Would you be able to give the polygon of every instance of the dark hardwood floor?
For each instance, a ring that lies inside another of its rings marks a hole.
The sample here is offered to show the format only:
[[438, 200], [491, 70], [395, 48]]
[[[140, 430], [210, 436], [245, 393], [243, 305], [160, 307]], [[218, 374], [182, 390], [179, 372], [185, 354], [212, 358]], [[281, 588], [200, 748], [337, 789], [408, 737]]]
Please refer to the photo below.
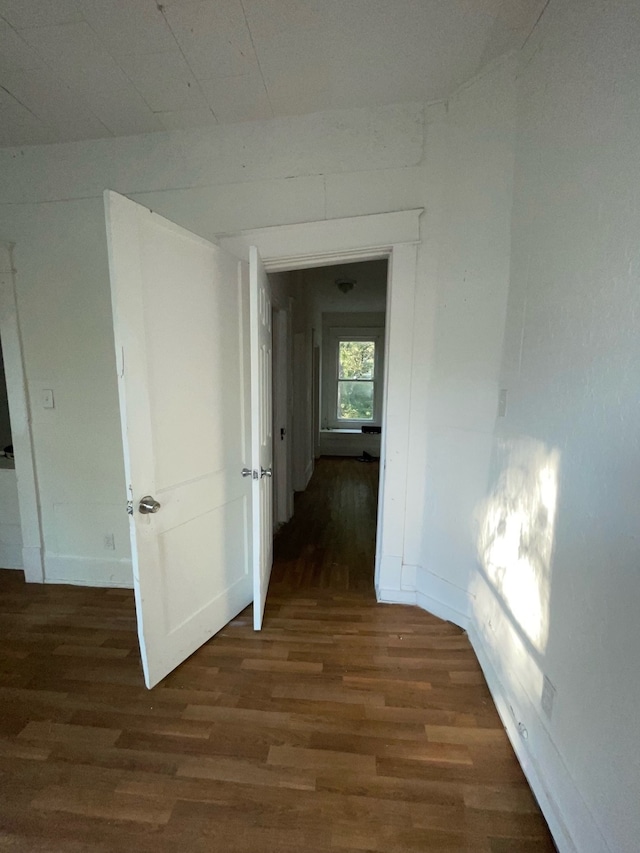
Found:
[[297, 498], [295, 518], [279, 533], [263, 632], [253, 633], [249, 608], [152, 691], [144, 689], [138, 656], [133, 597], [131, 591], [24, 585], [18, 572], [0, 571], [0, 852], [51, 853], [134, 851], [196, 853], [323, 853], [451, 851], [470, 853], [529, 853], [554, 850], [548, 831], [507, 740], [469, 642], [461, 630], [416, 608], [376, 604], [372, 586], [377, 465], [329, 458], [321, 461], [307, 492]]

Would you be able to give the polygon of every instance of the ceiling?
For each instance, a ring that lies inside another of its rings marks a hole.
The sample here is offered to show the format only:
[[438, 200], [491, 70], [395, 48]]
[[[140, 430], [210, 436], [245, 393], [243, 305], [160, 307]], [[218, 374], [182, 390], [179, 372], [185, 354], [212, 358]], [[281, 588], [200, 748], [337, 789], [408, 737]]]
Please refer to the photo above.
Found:
[[398, 102], [444, 99], [494, 57], [522, 45], [548, 0], [157, 0], [0, 0], [0, 145], [23, 145], [117, 136]]
[[[388, 260], [377, 260], [303, 269], [297, 272], [295, 279], [296, 292], [306, 291], [307, 297], [314, 310], [321, 313], [332, 312], [340, 313], [355, 312], [386, 312], [387, 274]], [[351, 280], [354, 285], [350, 291], [342, 292], [337, 285], [337, 281]]]

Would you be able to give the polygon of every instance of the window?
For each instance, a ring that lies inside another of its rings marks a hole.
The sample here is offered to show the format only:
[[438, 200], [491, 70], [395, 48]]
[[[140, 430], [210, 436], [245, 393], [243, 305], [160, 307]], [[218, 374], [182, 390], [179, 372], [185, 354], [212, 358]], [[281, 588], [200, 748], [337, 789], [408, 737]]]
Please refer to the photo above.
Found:
[[332, 429], [358, 429], [363, 425], [380, 425], [382, 416], [384, 327], [328, 327], [323, 348], [322, 407], [322, 427]]
[[372, 421], [374, 409], [375, 355], [376, 345], [375, 341], [349, 340], [340, 340], [338, 347], [338, 379], [336, 416], [338, 420], [353, 420]]

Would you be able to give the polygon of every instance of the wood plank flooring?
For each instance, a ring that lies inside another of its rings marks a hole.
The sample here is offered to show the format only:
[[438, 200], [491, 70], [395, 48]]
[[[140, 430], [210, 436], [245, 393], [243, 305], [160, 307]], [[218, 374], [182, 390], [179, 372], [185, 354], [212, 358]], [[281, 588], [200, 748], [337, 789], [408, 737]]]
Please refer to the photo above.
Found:
[[0, 851], [47, 853], [135, 851], [159, 853], [336, 853], [440, 851], [474, 853], [528, 853], [554, 851], [548, 830], [510, 747], [465, 634], [416, 608], [375, 604], [372, 585], [377, 465], [328, 458], [320, 463], [308, 491], [298, 497], [295, 518], [280, 532], [263, 633], [254, 634], [248, 609], [151, 692], [144, 688], [137, 649], [133, 596], [129, 591], [24, 585], [18, 572], [0, 571]]

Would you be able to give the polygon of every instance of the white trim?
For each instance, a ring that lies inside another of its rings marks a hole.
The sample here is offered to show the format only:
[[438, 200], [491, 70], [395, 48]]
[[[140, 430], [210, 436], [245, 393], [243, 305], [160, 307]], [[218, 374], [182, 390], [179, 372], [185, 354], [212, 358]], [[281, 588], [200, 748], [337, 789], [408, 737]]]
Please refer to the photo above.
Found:
[[[417, 245], [412, 243], [400, 243], [393, 246], [389, 258], [387, 277], [387, 294], [384, 351], [385, 355], [383, 388], [382, 433], [380, 452], [380, 476], [377, 525], [375, 582], [377, 588], [400, 587], [402, 558], [397, 556], [403, 554], [405, 545], [406, 501], [410, 462], [409, 451], [409, 430], [411, 406], [411, 366], [413, 358], [414, 307], [417, 272]], [[397, 573], [397, 583], [393, 582]]]
[[424, 209], [413, 210], [263, 228], [243, 232], [233, 235], [219, 235], [218, 241], [222, 247], [243, 258], [248, 258], [248, 246], [257, 244], [264, 264], [268, 272], [282, 271], [384, 258], [389, 255], [393, 246], [402, 243], [416, 243], [420, 241], [419, 218]]
[[377, 588], [377, 599], [380, 603], [417, 605], [417, 595], [415, 591], [406, 591], [395, 589]]
[[452, 622], [467, 631], [470, 623], [470, 617], [463, 606], [468, 600], [467, 592], [433, 575], [420, 567], [402, 563], [398, 571], [397, 563], [393, 570], [398, 587], [394, 588], [388, 586], [378, 591], [378, 599], [387, 603], [395, 603], [414, 604], [442, 620]]
[[456, 585], [420, 566], [415, 567], [414, 582], [418, 597], [418, 604], [425, 609], [444, 620], [453, 622], [466, 630], [470, 622], [472, 598], [467, 590]]
[[467, 630], [469, 625], [469, 617], [459, 611], [455, 608], [432, 597], [420, 591], [416, 591], [416, 604], [424, 610], [441, 619], [452, 623], [460, 627], [464, 630]]
[[[492, 663], [490, 652], [473, 623], [468, 630], [469, 638], [482, 669], [493, 699], [519, 763], [538, 802], [560, 853], [612, 853], [560, 755], [539, 718], [538, 712], [523, 691], [518, 701], [518, 708], [514, 711], [515, 701], [510, 698]], [[524, 741], [518, 730], [518, 719], [513, 715], [517, 712], [527, 730], [528, 740]], [[566, 825], [569, 815], [571, 827]]]
[[268, 272], [292, 270], [301, 268], [389, 257], [386, 313], [383, 417], [375, 567], [375, 584], [377, 591], [394, 588], [393, 569], [388, 577], [387, 566], [398, 558], [390, 555], [403, 554], [408, 463], [408, 436], [411, 392], [410, 369], [413, 340], [413, 316], [417, 269], [417, 244], [420, 239], [420, 219], [422, 209], [265, 228], [219, 237], [220, 246], [241, 257], [248, 257], [249, 246], [256, 245]]
[[38, 488], [30, 414], [16, 296], [11, 245], [0, 243], [0, 336], [2, 343], [14, 452], [22, 536], [22, 565], [26, 582], [44, 582], [41, 522], [38, 497]]
[[128, 558], [119, 558], [106, 559], [81, 556], [52, 554], [47, 553], [45, 557], [45, 584], [65, 584], [82, 586], [133, 589], [133, 578], [132, 561]]

